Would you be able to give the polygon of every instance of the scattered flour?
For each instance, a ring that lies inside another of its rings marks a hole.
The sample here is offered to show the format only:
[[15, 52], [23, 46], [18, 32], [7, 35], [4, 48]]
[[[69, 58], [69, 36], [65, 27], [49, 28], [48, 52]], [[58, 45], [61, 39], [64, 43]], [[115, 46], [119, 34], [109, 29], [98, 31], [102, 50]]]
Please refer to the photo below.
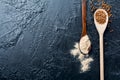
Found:
[[[74, 57], [78, 55], [78, 58], [81, 64], [80, 70], [80, 74], [81, 73], [88, 71], [90, 68], [90, 64], [93, 60], [93, 58], [92, 57], [88, 57], [88, 55], [84, 55], [80, 53], [78, 46], [78, 43], [75, 43], [74, 47], [75, 48], [70, 51], [70, 52]], [[87, 57], [86, 58], [86, 56], [87, 56]]]

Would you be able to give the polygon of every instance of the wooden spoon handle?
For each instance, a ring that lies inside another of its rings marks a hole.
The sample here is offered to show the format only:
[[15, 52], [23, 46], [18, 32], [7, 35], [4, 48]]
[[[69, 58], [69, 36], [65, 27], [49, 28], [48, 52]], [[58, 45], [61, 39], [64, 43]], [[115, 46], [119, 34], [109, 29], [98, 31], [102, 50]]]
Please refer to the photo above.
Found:
[[103, 35], [100, 35], [100, 80], [104, 80], [104, 52], [103, 47], [104, 49], [103, 42]]
[[86, 27], [86, 0], [82, 0], [82, 36], [86, 35], [87, 34]]

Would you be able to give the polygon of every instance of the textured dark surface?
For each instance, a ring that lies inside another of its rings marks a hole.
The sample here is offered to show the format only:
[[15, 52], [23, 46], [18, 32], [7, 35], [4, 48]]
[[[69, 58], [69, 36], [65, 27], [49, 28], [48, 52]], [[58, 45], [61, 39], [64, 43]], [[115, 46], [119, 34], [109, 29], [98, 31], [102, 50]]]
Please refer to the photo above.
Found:
[[[81, 0], [0, 0], [0, 80], [99, 80], [99, 53], [98, 36], [97, 32], [93, 23], [93, 18], [91, 13], [90, 12], [90, 0], [88, 0], [87, 17], [87, 22], [88, 32], [92, 42], [92, 50], [90, 54], [94, 58], [94, 62], [91, 65], [91, 70], [87, 72], [83, 73], [79, 73], [80, 62], [70, 54], [70, 51], [73, 47], [75, 42], [78, 42], [80, 37], [81, 31]], [[110, 4], [112, 7], [112, 13], [113, 15], [112, 22], [105, 32], [104, 40], [105, 42], [105, 80], [120, 80], [120, 40], [120, 0], [106, 0], [106, 2]], [[111, 32], [109, 32], [113, 29], [115, 31]]]

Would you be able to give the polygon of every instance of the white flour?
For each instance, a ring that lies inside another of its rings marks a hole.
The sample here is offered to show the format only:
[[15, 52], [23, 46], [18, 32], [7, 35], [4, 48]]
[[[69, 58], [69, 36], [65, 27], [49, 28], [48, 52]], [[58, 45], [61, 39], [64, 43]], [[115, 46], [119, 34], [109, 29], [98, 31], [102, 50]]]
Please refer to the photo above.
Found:
[[86, 35], [82, 37], [80, 41], [80, 49], [84, 54], [88, 54], [89, 52], [89, 48], [91, 45], [90, 39], [89, 39], [88, 35]]
[[80, 71], [80, 73], [88, 71], [90, 68], [90, 64], [93, 60], [93, 58], [91, 57], [86, 57], [88, 58], [85, 57], [86, 55], [81, 54], [78, 47], [78, 43], [75, 43], [74, 47], [76, 47], [70, 51], [73, 56], [75, 56], [79, 55], [78, 58], [81, 64]]

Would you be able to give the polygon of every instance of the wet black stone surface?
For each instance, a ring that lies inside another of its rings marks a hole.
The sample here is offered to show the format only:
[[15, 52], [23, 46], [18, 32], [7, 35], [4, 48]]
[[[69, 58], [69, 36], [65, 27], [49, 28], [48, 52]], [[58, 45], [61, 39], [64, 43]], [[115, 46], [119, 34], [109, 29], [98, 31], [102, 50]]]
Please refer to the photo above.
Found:
[[[97, 32], [93, 23], [93, 19], [92, 15], [90, 11], [90, 0], [88, 0], [87, 17], [87, 22], [88, 32], [92, 42], [92, 50], [90, 53], [93, 58], [94, 58], [94, 62], [91, 65], [91, 70], [87, 72], [83, 73], [79, 73], [80, 63], [77, 59], [70, 55], [70, 51], [73, 47], [75, 42], [78, 42], [80, 37], [81, 31], [81, 0], [0, 0], [0, 80], [99, 80], [99, 47], [98, 43], [99, 41]], [[105, 80], [120, 80], [120, 61], [119, 63], [120, 55], [120, 5], [119, 7], [120, 1], [118, 0], [106, 0], [106, 2], [110, 4], [112, 7], [112, 13], [113, 15], [112, 22], [105, 32], [104, 40], [106, 44], [105, 45]], [[109, 32], [113, 29], [115, 31], [111, 32]]]

